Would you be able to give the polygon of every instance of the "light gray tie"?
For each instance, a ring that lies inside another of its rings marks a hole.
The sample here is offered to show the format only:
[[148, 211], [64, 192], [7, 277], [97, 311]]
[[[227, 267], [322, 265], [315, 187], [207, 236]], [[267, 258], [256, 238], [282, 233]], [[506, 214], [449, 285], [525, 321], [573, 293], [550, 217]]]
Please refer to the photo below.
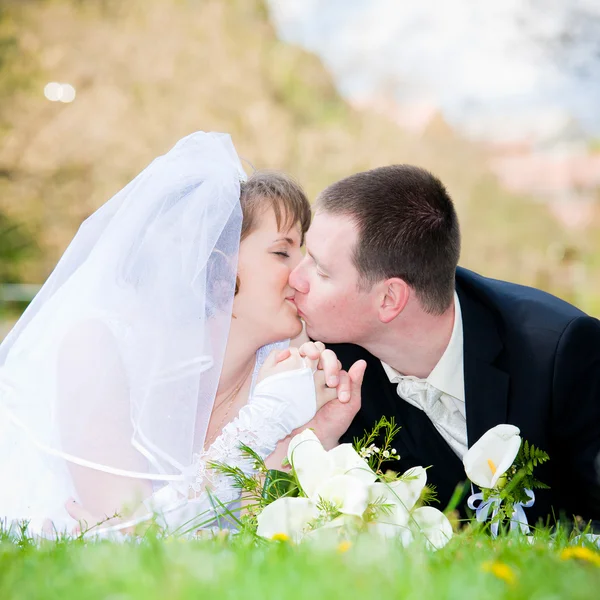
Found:
[[394, 380], [397, 384], [397, 392], [399, 396], [410, 404], [423, 411], [432, 422], [435, 427], [456, 454], [461, 458], [467, 452], [466, 439], [466, 420], [456, 406], [452, 397], [442, 392], [423, 379], [419, 379], [411, 376], [400, 376]]

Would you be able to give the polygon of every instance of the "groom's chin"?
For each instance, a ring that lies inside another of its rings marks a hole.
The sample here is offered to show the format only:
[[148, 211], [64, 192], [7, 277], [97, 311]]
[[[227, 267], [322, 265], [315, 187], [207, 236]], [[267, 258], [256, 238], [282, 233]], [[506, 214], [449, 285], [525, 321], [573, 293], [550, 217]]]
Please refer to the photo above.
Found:
[[338, 343], [337, 339], [332, 338], [332, 336], [323, 335], [323, 333], [307, 324], [306, 325], [306, 333], [311, 340], [315, 341], [319, 341], [325, 343], [325, 344], [330, 343]]

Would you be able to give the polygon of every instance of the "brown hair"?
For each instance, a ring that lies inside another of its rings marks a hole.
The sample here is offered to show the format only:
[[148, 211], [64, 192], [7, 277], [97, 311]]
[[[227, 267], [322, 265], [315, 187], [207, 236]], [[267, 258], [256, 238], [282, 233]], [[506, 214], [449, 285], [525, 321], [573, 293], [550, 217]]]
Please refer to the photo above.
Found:
[[391, 165], [356, 174], [331, 185], [322, 192], [315, 203], [317, 211], [349, 216], [357, 224], [358, 240], [353, 252], [353, 261], [360, 275], [362, 288], [369, 289], [375, 282], [392, 277], [401, 278], [414, 289], [425, 310], [433, 314], [442, 314], [453, 301], [456, 269], [460, 253], [460, 233], [458, 219], [451, 199], [441, 181], [424, 169], [408, 165]]
[[[291, 177], [281, 172], [266, 170], [256, 171], [244, 182], [240, 186], [240, 200], [243, 216], [240, 241], [242, 241], [255, 229], [258, 217], [268, 206], [274, 210], [278, 230], [287, 230], [299, 222], [301, 231], [301, 244], [303, 243], [305, 234], [310, 225], [311, 217], [311, 208], [308, 200], [301, 186]], [[239, 292], [240, 281], [238, 276], [236, 280], [235, 295]]]
[[272, 207], [275, 214], [278, 230], [286, 230], [299, 223], [303, 240], [305, 234], [309, 227], [311, 218], [311, 209], [307, 198], [301, 186], [290, 176], [278, 171], [261, 170], [253, 173], [246, 181], [241, 183], [241, 193], [240, 200], [243, 216], [241, 235], [242, 242], [256, 227], [257, 218], [266, 207]]

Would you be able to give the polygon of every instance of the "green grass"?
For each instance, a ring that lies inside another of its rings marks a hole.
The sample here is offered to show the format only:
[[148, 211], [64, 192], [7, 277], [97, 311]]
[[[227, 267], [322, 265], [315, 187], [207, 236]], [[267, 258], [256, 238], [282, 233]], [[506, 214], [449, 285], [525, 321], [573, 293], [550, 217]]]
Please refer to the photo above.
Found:
[[[600, 552], [588, 550], [592, 560], [560, 558], [566, 540], [551, 543], [548, 535], [542, 532], [531, 546], [524, 538], [510, 537], [494, 541], [484, 534], [462, 533], [439, 552], [430, 552], [419, 546], [404, 549], [394, 544], [368, 538], [361, 539], [343, 553], [336, 544], [305, 544], [295, 547], [286, 542], [272, 542], [258, 545], [242, 539], [169, 540], [150, 538], [137, 542], [84, 542], [80, 540], [43, 543], [40, 547], [24, 541], [21, 545], [0, 541], [0, 598], [4, 599], [73, 598], [122, 600], [129, 599], [197, 598], [328, 599], [380, 598], [435, 599], [453, 598], [481, 600], [487, 598], [584, 599], [600, 597]], [[508, 573], [509, 582], [485, 568], [490, 561], [499, 566], [498, 575]]]

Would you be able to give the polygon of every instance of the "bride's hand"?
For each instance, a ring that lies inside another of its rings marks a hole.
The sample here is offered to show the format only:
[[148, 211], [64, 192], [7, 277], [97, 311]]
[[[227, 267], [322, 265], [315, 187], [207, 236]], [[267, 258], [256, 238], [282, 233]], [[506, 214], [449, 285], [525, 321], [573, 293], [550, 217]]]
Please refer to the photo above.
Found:
[[[319, 367], [320, 361], [309, 356], [301, 354], [297, 348], [291, 347], [284, 350], [275, 350], [271, 352], [265, 361], [259, 372], [258, 381], [261, 381], [267, 377], [278, 373], [308, 367], [312, 369], [315, 386], [317, 411], [328, 402], [338, 398], [338, 390], [336, 386], [328, 386], [326, 382], [326, 373], [328, 373]], [[337, 364], [337, 358], [334, 353], [330, 351], [325, 351], [331, 353]]]
[[347, 403], [351, 397], [351, 390], [352, 382], [347, 372], [342, 369], [342, 365], [337, 356], [332, 350], [326, 348], [323, 342], [306, 342], [298, 349], [300, 356], [304, 357], [306, 361], [310, 360], [313, 366], [313, 370], [318, 369], [317, 373], [321, 373], [321, 377], [327, 387], [336, 389], [336, 396], [341, 403]]
[[274, 350], [268, 355], [260, 369], [258, 374], [257, 383], [275, 374], [292, 370], [301, 369], [307, 366], [296, 348], [287, 348], [283, 350]]
[[[74, 499], [71, 498], [63, 505], [68, 513], [78, 524], [72, 531], [72, 535], [79, 535], [90, 531], [97, 528], [118, 525], [121, 521], [119, 518], [94, 515], [86, 509]], [[120, 534], [130, 534], [134, 533], [134, 527], [120, 529]]]

